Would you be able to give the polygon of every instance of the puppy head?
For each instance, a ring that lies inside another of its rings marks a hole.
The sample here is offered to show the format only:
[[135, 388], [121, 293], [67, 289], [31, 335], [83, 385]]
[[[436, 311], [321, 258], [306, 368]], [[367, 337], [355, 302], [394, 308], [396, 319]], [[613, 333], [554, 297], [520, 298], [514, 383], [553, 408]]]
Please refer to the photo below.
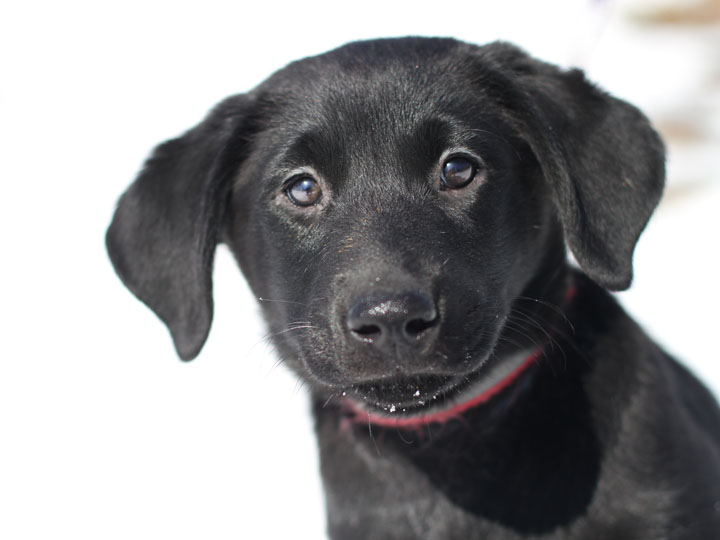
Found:
[[550, 280], [549, 269], [563, 264], [565, 241], [584, 271], [598, 283], [613, 290], [629, 286], [633, 248], [660, 196], [664, 174], [662, 143], [639, 111], [589, 85], [578, 71], [565, 72], [533, 59], [510, 45], [499, 43], [477, 48], [451, 40], [403, 39], [355, 43], [287, 66], [250, 93], [229, 98], [187, 134], [159, 146], [133, 185], [122, 197], [106, 238], [110, 256], [125, 284], [157, 313], [169, 327], [181, 358], [196, 357], [209, 331], [212, 314], [211, 275], [214, 247], [219, 240], [229, 244], [262, 306], [278, 350], [290, 365], [320, 387], [354, 391], [375, 404], [406, 403], [413, 388], [435, 396], [448, 392], [475, 373], [497, 349], [513, 302], [537, 280]]

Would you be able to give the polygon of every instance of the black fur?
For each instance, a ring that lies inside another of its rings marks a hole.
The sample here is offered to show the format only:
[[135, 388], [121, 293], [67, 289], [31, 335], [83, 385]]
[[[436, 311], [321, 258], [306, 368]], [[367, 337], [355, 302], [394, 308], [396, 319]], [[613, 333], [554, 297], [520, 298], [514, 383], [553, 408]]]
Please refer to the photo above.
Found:
[[[212, 319], [211, 277], [214, 248], [219, 240], [229, 245], [260, 302], [280, 357], [312, 387], [331, 537], [338, 539], [703, 539], [720, 538], [720, 413], [712, 394], [644, 334], [605, 291], [627, 288], [631, 280], [633, 248], [661, 195], [664, 178], [664, 147], [640, 111], [590, 85], [579, 70], [561, 71], [501, 42], [478, 48], [452, 40], [410, 38], [355, 43], [287, 66], [249, 93], [228, 98], [187, 134], [159, 146], [134, 184], [122, 197], [107, 236], [108, 253], [125, 284], [167, 323], [180, 356], [187, 361], [200, 353]], [[538, 350], [537, 361], [491, 399], [453, 419], [410, 428], [384, 425], [378, 418], [414, 418], [446, 407], [520, 353]], [[439, 179], [449, 152], [476, 162], [476, 179], [462, 189], [446, 189]], [[313, 175], [323, 192], [318, 202], [306, 207], [294, 205], [286, 191], [298, 174]], [[566, 244], [578, 261], [582, 274], [566, 263]], [[368, 411], [367, 423], [357, 423], [358, 411]]]

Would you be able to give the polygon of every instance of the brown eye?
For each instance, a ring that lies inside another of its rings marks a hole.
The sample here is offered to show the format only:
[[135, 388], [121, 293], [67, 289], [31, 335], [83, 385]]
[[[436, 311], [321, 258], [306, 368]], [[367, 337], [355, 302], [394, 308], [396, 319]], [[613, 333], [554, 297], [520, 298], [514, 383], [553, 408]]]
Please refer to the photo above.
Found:
[[467, 159], [460, 157], [452, 157], [446, 161], [443, 165], [441, 173], [441, 179], [444, 186], [450, 189], [457, 189], [462, 188], [469, 184], [474, 178], [477, 170], [477, 166]]
[[308, 176], [301, 176], [291, 182], [286, 190], [286, 194], [293, 204], [300, 206], [310, 206], [318, 202], [322, 195], [322, 191], [317, 181]]

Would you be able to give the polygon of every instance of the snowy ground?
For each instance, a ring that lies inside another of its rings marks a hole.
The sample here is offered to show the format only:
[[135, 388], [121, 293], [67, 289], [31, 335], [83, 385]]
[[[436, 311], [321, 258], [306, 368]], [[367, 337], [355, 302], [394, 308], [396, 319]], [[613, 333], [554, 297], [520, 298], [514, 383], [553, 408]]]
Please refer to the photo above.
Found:
[[502, 2], [395, 3], [372, 1], [348, 9], [329, 2], [267, 3], [244, 9], [239, 2], [127, 2], [116, 5], [68, 0], [5, 6], [0, 14], [0, 220], [4, 253], [1, 284], [3, 353], [0, 362], [0, 538], [99, 538], [322, 538], [324, 521], [314, 442], [303, 388], [275, 362], [263, 339], [254, 303], [226, 250], [219, 251], [215, 276], [216, 318], [208, 344], [197, 361], [184, 365], [175, 359], [168, 335], [153, 315], [120, 286], [104, 254], [103, 236], [116, 199], [135, 174], [151, 146], [190, 127], [221, 97], [249, 89], [289, 60], [323, 51], [353, 39], [406, 34], [449, 35], [478, 43], [500, 38], [514, 41], [547, 60], [582, 65], [602, 86], [644, 107], [668, 135], [670, 144], [668, 195], [636, 251], [636, 284], [620, 298], [651, 333], [720, 392], [720, 355], [716, 348], [720, 221], [720, 52], [718, 27], [637, 26], [628, 15], [646, 9], [653, 2]]

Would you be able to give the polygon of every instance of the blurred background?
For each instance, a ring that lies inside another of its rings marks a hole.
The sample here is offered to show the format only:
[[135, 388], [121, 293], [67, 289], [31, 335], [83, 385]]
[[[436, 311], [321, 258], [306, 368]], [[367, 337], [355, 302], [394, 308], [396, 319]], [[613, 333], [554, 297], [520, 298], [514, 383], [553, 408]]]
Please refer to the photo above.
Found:
[[513, 41], [544, 60], [582, 68], [605, 89], [638, 105], [650, 116], [669, 144], [667, 194], [636, 250], [634, 286], [618, 296], [650, 333], [720, 393], [720, 354], [717, 347], [720, 261], [720, 0], [618, 0], [389, 2], [372, 0], [350, 4], [309, 0], [303, 2], [135, 1], [112, 3], [66, 0], [62, 2], [5, 2], [0, 9], [0, 236], [2, 244], [0, 383], [0, 538], [175, 538], [324, 538], [324, 517], [315, 446], [305, 390], [272, 358], [254, 301], [224, 247], [218, 251], [215, 274], [216, 322], [199, 359], [186, 365], [176, 359], [168, 333], [153, 314], [123, 288], [106, 258], [102, 239], [116, 202], [154, 145], [193, 126], [215, 102], [230, 94], [247, 91], [287, 62], [358, 39], [407, 35], [451, 36], [479, 44], [498, 39]]

